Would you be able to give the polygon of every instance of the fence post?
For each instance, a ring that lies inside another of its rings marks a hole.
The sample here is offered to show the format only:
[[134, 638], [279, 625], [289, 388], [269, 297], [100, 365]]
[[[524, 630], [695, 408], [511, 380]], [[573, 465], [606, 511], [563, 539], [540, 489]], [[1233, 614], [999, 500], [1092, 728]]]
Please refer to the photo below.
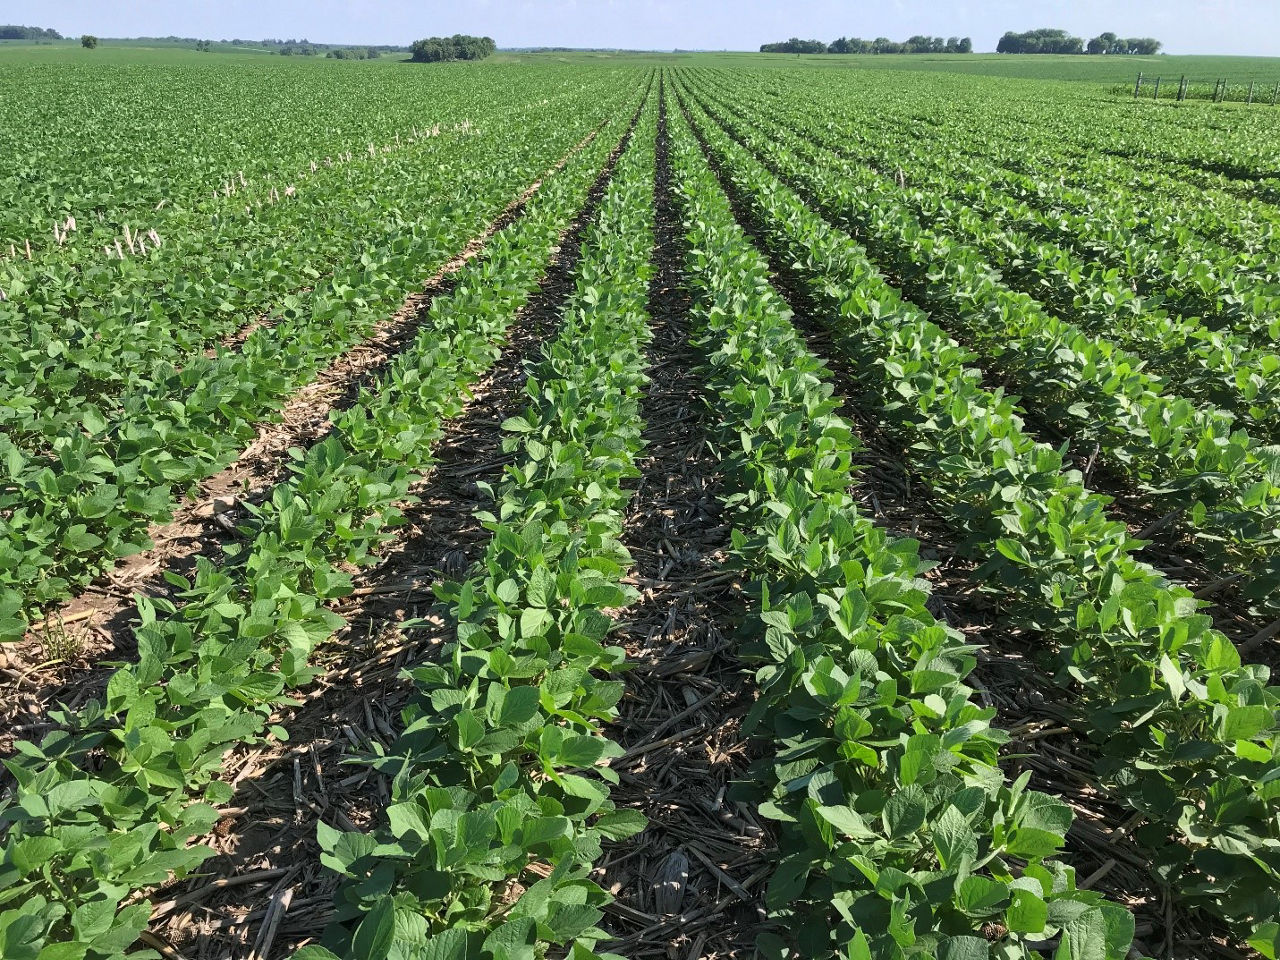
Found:
[[1158, 76], [1156, 80], [1154, 90], [1153, 99], [1158, 100], [1160, 87], [1162, 78]]
[[1138, 99], [1142, 83], [1143, 76], [1142, 72], [1139, 72], [1135, 86], [1134, 93], [1134, 99]]
[[1255, 81], [1251, 81], [1249, 89], [1248, 94], [1247, 104], [1251, 105], [1253, 101]]
[[1273, 96], [1271, 104], [1273, 107], [1277, 105], [1277, 102], [1280, 97], [1280, 82], [1277, 82], [1276, 86], [1273, 92]]
[[1180, 80], [1177, 100], [1181, 102], [1186, 99], [1187, 85], [1187, 79], [1185, 75], [1183, 75]]

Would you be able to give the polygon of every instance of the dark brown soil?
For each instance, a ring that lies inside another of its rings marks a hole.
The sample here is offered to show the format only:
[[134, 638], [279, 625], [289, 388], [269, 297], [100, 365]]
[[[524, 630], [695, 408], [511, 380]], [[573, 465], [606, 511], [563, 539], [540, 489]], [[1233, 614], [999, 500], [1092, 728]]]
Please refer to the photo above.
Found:
[[702, 420], [706, 407], [687, 330], [688, 298], [680, 283], [683, 248], [679, 220], [671, 205], [664, 108], [660, 113], [656, 183], [656, 273], [650, 285], [649, 309], [654, 336], [649, 353], [650, 386], [642, 408], [647, 448], [623, 539], [635, 561], [634, 583], [642, 598], [624, 611], [618, 636], [632, 664], [618, 720], [609, 733], [627, 752], [610, 764], [622, 781], [611, 793], [617, 804], [644, 812], [650, 824], [642, 834], [609, 846], [595, 876], [615, 897], [603, 925], [615, 939], [606, 948], [629, 957], [746, 957], [752, 955], [752, 928], [763, 914], [756, 899], [771, 869], [769, 833], [750, 808], [725, 798], [730, 781], [745, 776], [750, 752], [739, 725], [755, 697], [750, 673], [734, 657], [731, 633], [742, 616], [743, 602], [736, 573], [726, 569], [730, 530], [719, 514], [717, 462], [708, 447]]

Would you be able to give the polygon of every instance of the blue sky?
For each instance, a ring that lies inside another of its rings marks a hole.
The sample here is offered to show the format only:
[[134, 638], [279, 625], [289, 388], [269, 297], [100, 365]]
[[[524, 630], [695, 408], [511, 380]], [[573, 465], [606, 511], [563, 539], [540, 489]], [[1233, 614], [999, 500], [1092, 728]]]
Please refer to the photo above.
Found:
[[578, 0], [180, 0], [0, 0], [0, 21], [55, 28], [70, 36], [86, 32], [106, 36], [170, 35], [222, 38], [302, 37], [321, 42], [406, 43], [421, 36], [459, 32], [491, 35], [502, 46], [562, 45], [666, 49], [674, 48], [754, 49], [761, 43], [796, 35], [829, 41], [840, 35], [902, 39], [912, 34], [971, 36], [977, 50], [991, 50], [1004, 30], [1057, 26], [1087, 38], [1103, 31], [1160, 38], [1169, 53], [1231, 53], [1280, 56], [1280, 0], [868, 0]]

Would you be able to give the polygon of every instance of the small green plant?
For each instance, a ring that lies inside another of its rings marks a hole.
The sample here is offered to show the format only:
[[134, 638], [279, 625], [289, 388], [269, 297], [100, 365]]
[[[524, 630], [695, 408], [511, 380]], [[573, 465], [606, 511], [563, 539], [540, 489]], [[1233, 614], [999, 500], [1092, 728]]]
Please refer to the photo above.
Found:
[[39, 635], [47, 660], [62, 663], [70, 663], [78, 660], [85, 647], [84, 627], [79, 630], [68, 629], [62, 617], [56, 615], [53, 619], [46, 618], [41, 625]]

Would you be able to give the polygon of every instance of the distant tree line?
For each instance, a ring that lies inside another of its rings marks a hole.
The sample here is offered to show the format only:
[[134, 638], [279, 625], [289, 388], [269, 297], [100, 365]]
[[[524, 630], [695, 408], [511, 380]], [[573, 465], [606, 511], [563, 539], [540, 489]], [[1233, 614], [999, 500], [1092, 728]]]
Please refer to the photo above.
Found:
[[216, 43], [239, 47], [248, 46], [257, 46], [275, 50], [284, 54], [287, 48], [290, 54], [316, 55], [340, 49], [350, 50], [373, 51], [377, 54], [407, 51], [408, 47], [393, 45], [373, 45], [357, 47], [332, 45], [312, 42], [304, 38], [299, 40], [289, 39], [268, 38], [258, 41], [236, 38], [229, 41], [216, 41]]
[[326, 57], [333, 59], [367, 60], [378, 59], [382, 54], [374, 47], [352, 47], [350, 48], [337, 48], [328, 50]]
[[409, 47], [392, 45], [342, 46], [313, 42], [306, 39], [280, 39], [246, 40], [239, 38], [228, 40], [213, 40], [171, 35], [162, 37], [113, 38], [112, 42], [123, 43], [133, 42], [180, 47], [190, 47], [200, 52], [212, 52], [216, 50], [233, 50], [239, 48], [260, 48], [283, 56], [327, 56], [337, 59], [374, 59], [388, 53], [407, 52]]
[[0, 40], [60, 40], [64, 38], [57, 30], [17, 25], [0, 25]]
[[439, 62], [461, 60], [481, 60], [493, 54], [497, 50], [494, 41], [488, 37], [477, 37], [465, 35], [454, 35], [450, 37], [432, 37], [419, 40], [410, 45], [413, 62]]
[[804, 40], [792, 38], [784, 42], [764, 44], [759, 48], [762, 53], [830, 54], [912, 54], [941, 53], [971, 53], [973, 48], [971, 38], [947, 38], [917, 35], [899, 43], [883, 37], [867, 40], [855, 37], [841, 37], [829, 44], [816, 40]]
[[1100, 55], [1112, 54], [1153, 55], [1158, 53], [1162, 45], [1160, 41], [1150, 38], [1121, 38], [1110, 32], [1105, 32], [1087, 42], [1086, 49], [1087, 54]]
[[997, 46], [997, 53], [1052, 54], [1131, 54], [1152, 55], [1158, 52], [1162, 46], [1161, 42], [1152, 38], [1120, 38], [1110, 32], [1105, 32], [1087, 42], [1060, 29], [1041, 28], [1021, 33], [1009, 31], [1002, 36]]
[[834, 53], [883, 54], [972, 53], [972, 40], [968, 37], [959, 38], [953, 37], [946, 38], [920, 35], [915, 35], [900, 43], [881, 37], [871, 40], [841, 37], [828, 46], [827, 52]]
[[822, 54], [827, 52], [827, 46], [824, 42], [817, 40], [802, 40], [798, 38], [792, 38], [783, 42], [761, 44], [760, 53]]

